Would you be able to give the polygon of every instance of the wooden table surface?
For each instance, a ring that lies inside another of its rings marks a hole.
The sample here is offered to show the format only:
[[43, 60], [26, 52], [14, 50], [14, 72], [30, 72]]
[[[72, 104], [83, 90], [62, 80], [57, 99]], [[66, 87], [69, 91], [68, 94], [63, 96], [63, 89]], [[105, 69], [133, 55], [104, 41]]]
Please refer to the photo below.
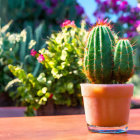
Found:
[[87, 130], [87, 128], [84, 115], [75, 115], [59, 116], [55, 116], [35, 117], [22, 117], [0, 118], [0, 140], [140, 140], [140, 109], [134, 109], [130, 111], [130, 117], [129, 126], [128, 124], [129, 129], [127, 133], [119, 134], [106, 134], [92, 133]]

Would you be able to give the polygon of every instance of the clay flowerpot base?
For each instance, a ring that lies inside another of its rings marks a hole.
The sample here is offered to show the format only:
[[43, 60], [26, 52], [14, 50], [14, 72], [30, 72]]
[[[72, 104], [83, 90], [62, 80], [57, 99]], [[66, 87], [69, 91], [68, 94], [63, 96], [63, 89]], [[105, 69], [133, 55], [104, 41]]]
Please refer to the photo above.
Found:
[[133, 85], [131, 84], [81, 84], [81, 89], [84, 103], [85, 115], [88, 128], [88, 130], [92, 132], [105, 133], [119, 133], [126, 132], [128, 128], [127, 126], [129, 117], [129, 112], [130, 108], [131, 98], [133, 94]]
[[87, 124], [88, 129], [90, 132], [101, 133], [112, 133], [113, 134], [118, 133], [122, 133], [127, 131], [128, 127], [129, 126], [125, 125], [117, 127], [103, 127], [92, 125]]

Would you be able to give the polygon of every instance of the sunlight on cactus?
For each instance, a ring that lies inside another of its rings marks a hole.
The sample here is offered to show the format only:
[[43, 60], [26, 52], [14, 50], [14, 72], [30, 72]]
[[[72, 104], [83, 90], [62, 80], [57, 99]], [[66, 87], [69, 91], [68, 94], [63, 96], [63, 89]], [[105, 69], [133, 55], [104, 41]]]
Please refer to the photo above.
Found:
[[87, 77], [91, 82], [100, 84], [115, 83], [122, 83], [127, 82], [129, 78], [133, 75], [134, 68], [133, 61], [133, 49], [128, 39], [122, 39], [118, 41], [114, 40], [118, 38], [116, 36], [111, 29], [111, 27], [109, 23], [108, 24], [106, 19], [105, 21], [98, 21], [96, 25], [92, 29], [89, 34], [86, 49], [85, 47], [84, 64], [84, 71]]
[[127, 82], [129, 78], [133, 75], [134, 71], [133, 56], [133, 49], [128, 39], [120, 39], [115, 48], [114, 59], [114, 76], [115, 80], [116, 80], [120, 83], [122, 83]]

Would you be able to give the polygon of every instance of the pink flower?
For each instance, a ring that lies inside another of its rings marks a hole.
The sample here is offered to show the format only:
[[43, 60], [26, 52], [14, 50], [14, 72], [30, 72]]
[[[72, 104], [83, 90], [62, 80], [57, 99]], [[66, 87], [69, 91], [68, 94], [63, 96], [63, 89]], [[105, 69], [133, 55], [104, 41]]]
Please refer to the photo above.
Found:
[[135, 32], [128, 31], [127, 33], [127, 37], [131, 38], [137, 36], [138, 34], [139, 33]]
[[137, 20], [134, 26], [137, 28], [139, 25], [140, 27], [140, 20]]
[[75, 7], [78, 15], [82, 15], [84, 13], [84, 9], [79, 5], [76, 5]]
[[61, 27], [69, 27], [67, 26], [71, 27], [75, 27], [75, 22], [74, 21], [66, 20], [61, 24]]
[[132, 16], [122, 16], [119, 18], [120, 22], [124, 23], [128, 23], [133, 24], [136, 19], [136, 16], [134, 15], [130, 15]]
[[128, 3], [127, 1], [122, 1], [119, 7], [120, 10], [125, 11], [127, 9]]
[[36, 52], [33, 48], [30, 53], [33, 57], [34, 56], [37, 54], [37, 50]]
[[140, 7], [134, 7], [133, 8], [132, 7], [130, 11], [132, 12], [130, 13], [139, 13], [140, 11]]
[[37, 59], [39, 63], [40, 61], [40, 63], [45, 60], [44, 56], [41, 54], [40, 54]]
[[101, 3], [101, 1], [99, 0], [94, 0], [98, 3]]

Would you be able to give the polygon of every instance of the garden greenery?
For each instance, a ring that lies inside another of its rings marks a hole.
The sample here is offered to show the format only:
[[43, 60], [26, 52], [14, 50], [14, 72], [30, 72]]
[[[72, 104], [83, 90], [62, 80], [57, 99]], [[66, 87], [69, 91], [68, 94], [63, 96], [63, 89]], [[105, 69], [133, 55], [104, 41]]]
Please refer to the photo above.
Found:
[[8, 64], [9, 64], [13, 63], [11, 64], [18, 65], [20, 63], [20, 59], [18, 53], [19, 55], [19, 50], [22, 43], [25, 39], [26, 37], [25, 33], [26, 34], [25, 30], [24, 30], [20, 33], [18, 34], [17, 32], [16, 34], [14, 33], [12, 34], [8, 32], [9, 27], [11, 24], [11, 22], [9, 22], [9, 23], [0, 29], [0, 78], [1, 76], [0, 81], [0, 93], [4, 92], [4, 89], [7, 83], [11, 80], [12, 80], [13, 77], [10, 72], [8, 68]]
[[47, 43], [43, 42], [42, 37], [41, 38], [43, 28], [43, 24], [40, 24], [36, 29], [34, 34], [33, 36], [32, 28], [29, 26], [27, 27], [19, 33], [10, 33], [9, 31], [12, 21], [10, 22], [1, 28], [0, 29], [0, 78], [0, 93], [5, 92], [4, 89], [8, 82], [12, 80], [14, 78], [12, 74], [10, 72], [8, 68], [8, 64], [18, 65], [25, 69], [27, 73], [28, 72], [31, 72], [35, 75], [33, 76], [37, 75], [41, 65], [37, 61], [37, 60], [30, 55], [30, 48], [32, 48], [34, 46], [39, 46], [35, 49], [38, 50], [46, 46], [46, 44]]
[[25, 115], [30, 116], [36, 115], [35, 114], [35, 110], [39, 108], [39, 106], [45, 104], [47, 100], [51, 95], [48, 91], [46, 83], [46, 78], [44, 73], [39, 73], [41, 74], [37, 77], [34, 77], [31, 73], [27, 74], [26, 73], [22, 68], [10, 65], [9, 64], [9, 68], [12, 73], [19, 79], [18, 83], [17, 92], [14, 91], [10, 93], [10, 96], [17, 101], [17, 105], [21, 104], [20, 105], [28, 107], [26, 109]]
[[[34, 115], [34, 108], [38, 109], [40, 105], [46, 104], [48, 98], [52, 95], [55, 102], [55, 104], [71, 106], [77, 106], [82, 104], [82, 98], [80, 92], [80, 83], [85, 82], [85, 77], [82, 72], [82, 62], [83, 54], [87, 32], [85, 29], [85, 22], [83, 21], [79, 29], [74, 23], [67, 20], [62, 26], [62, 30], [57, 33], [53, 33], [50, 38], [46, 41], [47, 47], [39, 50], [38, 52], [33, 49], [31, 51], [31, 55], [37, 58], [38, 61], [44, 66], [43, 71], [38, 77], [34, 77], [31, 73], [27, 74], [24, 70], [19, 67], [15, 66], [9, 65], [9, 68], [14, 75], [20, 80], [17, 91], [16, 96], [13, 92], [11, 95], [16, 99], [16, 98], [20, 100], [21, 104], [27, 106], [26, 115]], [[40, 80], [40, 76], [41, 78], [43, 80]]]
[[[51, 31], [56, 31], [60, 30], [60, 26], [59, 25], [66, 19], [74, 20], [76, 23], [77, 24], [79, 25], [81, 20], [82, 20], [82, 16], [84, 13], [84, 9], [78, 4], [76, 0], [8, 0], [4, 1], [2, 0], [1, 3], [2, 7], [1, 5], [2, 19], [3, 19], [6, 21], [7, 21], [12, 18], [14, 21], [11, 30], [15, 32], [15, 31], [18, 32], [24, 28], [28, 26], [31, 26], [34, 30], [36, 27], [36, 26], [42, 22], [46, 23], [45, 24], [45, 29], [43, 33], [44, 34], [50, 35], [53, 32]], [[5, 8], [7, 9], [9, 10], [5, 10]]]
[[137, 31], [138, 31], [138, 27], [140, 27], [140, 7], [136, 6], [136, 7], [131, 6], [126, 0], [95, 0], [98, 5], [96, 10], [95, 10], [94, 14], [98, 20], [98, 18], [106, 19], [107, 18], [112, 19], [112, 14], [114, 15], [113, 18], [116, 20], [113, 20], [114, 28], [119, 35], [119, 36], [128, 37], [134, 37], [139, 35]]

